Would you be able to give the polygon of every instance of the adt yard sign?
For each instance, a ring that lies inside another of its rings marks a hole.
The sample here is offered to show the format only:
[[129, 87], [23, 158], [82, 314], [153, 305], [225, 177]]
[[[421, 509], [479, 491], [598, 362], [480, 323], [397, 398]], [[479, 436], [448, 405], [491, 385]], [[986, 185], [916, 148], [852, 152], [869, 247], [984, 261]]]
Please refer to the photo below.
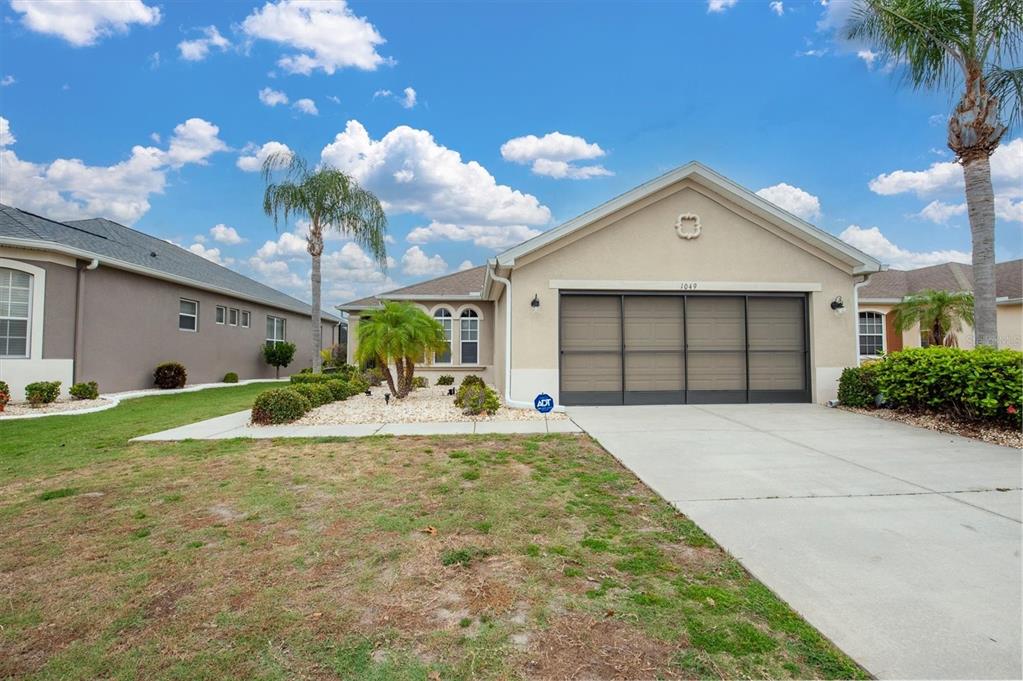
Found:
[[547, 394], [541, 393], [534, 398], [534, 405], [537, 411], [541, 413], [546, 414], [552, 410], [554, 406], [553, 398]]

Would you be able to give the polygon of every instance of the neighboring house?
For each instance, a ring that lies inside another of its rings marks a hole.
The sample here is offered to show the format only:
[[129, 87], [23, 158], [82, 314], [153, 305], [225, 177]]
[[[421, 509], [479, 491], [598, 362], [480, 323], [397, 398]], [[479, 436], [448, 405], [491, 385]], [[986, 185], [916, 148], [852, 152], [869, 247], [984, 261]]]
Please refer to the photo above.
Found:
[[[14, 399], [22, 399], [25, 384], [41, 380], [61, 380], [64, 393], [73, 382], [97, 381], [104, 392], [153, 388], [153, 370], [160, 362], [177, 361], [186, 367], [189, 383], [219, 382], [227, 371], [236, 372], [241, 379], [273, 377], [275, 371], [262, 360], [261, 347], [268, 342], [289, 341], [298, 345], [293, 368], [312, 365], [309, 305], [168, 242], [105, 219], [59, 222], [0, 204], [0, 378], [10, 385]], [[336, 341], [339, 318], [324, 314], [323, 343], [326, 348]]]
[[883, 268], [878, 261], [697, 163], [686, 164], [492, 258], [485, 266], [338, 306], [350, 316], [349, 358], [355, 355], [359, 315], [386, 300], [411, 300], [446, 325], [452, 345], [421, 373], [480, 373], [494, 383], [513, 406], [530, 406], [537, 393], [547, 393], [564, 405], [600, 404], [822, 401], [835, 397], [840, 370], [857, 362], [854, 338], [857, 314], [845, 308], [855, 300], [854, 285]]
[[[922, 334], [918, 324], [901, 333], [897, 332], [892, 308], [908, 296], [928, 290], [941, 290], [951, 292], [973, 292], [972, 266], [965, 264], [951, 262], [912, 270], [888, 270], [872, 276], [867, 284], [859, 289], [859, 309], [858, 342], [860, 357], [875, 357], [885, 353], [928, 344], [928, 336]], [[996, 264], [997, 327], [999, 347], [1023, 350], [1023, 260], [1016, 260]], [[964, 323], [962, 331], [956, 333], [958, 346], [966, 349], [973, 348], [975, 343], [973, 327]]]

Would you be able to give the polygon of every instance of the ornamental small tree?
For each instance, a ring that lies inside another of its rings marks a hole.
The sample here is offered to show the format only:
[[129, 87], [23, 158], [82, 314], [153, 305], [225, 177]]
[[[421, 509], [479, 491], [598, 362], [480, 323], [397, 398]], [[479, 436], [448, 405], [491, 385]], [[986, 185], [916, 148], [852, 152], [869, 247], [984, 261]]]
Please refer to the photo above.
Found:
[[292, 361], [296, 351], [296, 347], [294, 343], [286, 342], [272, 342], [262, 346], [263, 359], [270, 365], [276, 368], [276, 378], [280, 377], [280, 368], [288, 366]]
[[[417, 362], [428, 360], [433, 352], [444, 351], [448, 346], [443, 327], [438, 321], [410, 303], [385, 301], [381, 309], [369, 311], [361, 316], [357, 331], [358, 335], [357, 358], [363, 364], [372, 360], [383, 374], [392, 395], [397, 399], [405, 398], [413, 388], [415, 366]], [[394, 374], [389, 366], [390, 362], [394, 364]]]

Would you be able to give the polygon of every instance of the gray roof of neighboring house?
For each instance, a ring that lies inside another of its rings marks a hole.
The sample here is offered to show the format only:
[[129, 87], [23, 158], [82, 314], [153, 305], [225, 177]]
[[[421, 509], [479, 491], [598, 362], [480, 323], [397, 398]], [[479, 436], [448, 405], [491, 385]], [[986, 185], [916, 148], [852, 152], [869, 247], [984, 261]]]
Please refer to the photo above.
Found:
[[487, 266], [483, 265], [422, 282], [346, 303], [336, 307], [340, 310], [376, 307], [382, 299], [434, 298], [439, 299], [458, 297], [480, 296], [482, 290]]
[[[972, 265], [951, 262], [942, 264], [910, 270], [889, 270], [873, 274], [870, 278], [868, 284], [861, 289], [859, 296], [861, 300], [900, 299], [926, 290], [973, 291]], [[1023, 260], [1014, 260], [996, 264], [996, 297], [1013, 300], [1023, 297]]]
[[[15, 240], [7, 243], [45, 248], [47, 244], [73, 249], [80, 258], [89, 253], [115, 267], [120, 263], [135, 271], [157, 277], [161, 275], [200, 288], [209, 288], [234, 294], [238, 297], [309, 315], [311, 308], [309, 304], [215, 263], [169, 242], [103, 218], [60, 222], [46, 218], [0, 203], [0, 241], [14, 239], [35, 242], [37, 244], [19, 244]], [[324, 319], [336, 322], [339, 318], [323, 311]]]

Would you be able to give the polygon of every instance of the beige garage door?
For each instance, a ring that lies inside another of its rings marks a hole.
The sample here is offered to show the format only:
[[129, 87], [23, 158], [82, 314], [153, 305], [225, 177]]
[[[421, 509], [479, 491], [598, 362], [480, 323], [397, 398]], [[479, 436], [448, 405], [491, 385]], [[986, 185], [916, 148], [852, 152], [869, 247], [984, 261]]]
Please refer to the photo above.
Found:
[[810, 399], [807, 365], [806, 299], [802, 296], [726, 295], [650, 295], [624, 294], [564, 294], [561, 298], [561, 401], [565, 404], [640, 404], [757, 402], [804, 402]]

